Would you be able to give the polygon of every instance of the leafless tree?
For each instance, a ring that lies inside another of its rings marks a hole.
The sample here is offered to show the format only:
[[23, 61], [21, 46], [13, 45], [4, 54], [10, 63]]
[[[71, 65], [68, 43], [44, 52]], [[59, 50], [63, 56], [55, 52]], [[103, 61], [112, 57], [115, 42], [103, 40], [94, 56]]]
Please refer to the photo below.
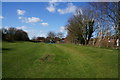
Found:
[[53, 32], [49, 32], [48, 35], [48, 37], [53, 38], [57, 37], [55, 36], [57, 35]]
[[57, 37], [61, 39], [64, 37], [62, 32], [58, 32], [60, 33], [57, 33]]
[[[112, 35], [116, 35], [116, 39], [119, 37], [120, 40], [120, 3], [118, 2], [98, 2], [100, 3], [97, 2], [95, 3], [90, 3], [90, 4], [99, 16], [98, 15], [97, 19], [100, 23], [101, 26], [99, 27], [101, 27], [100, 30], [103, 31], [102, 35], [107, 36], [109, 40], [110, 33]], [[103, 25], [103, 29], [102, 27]]]
[[94, 33], [94, 27], [93, 29], [94, 25], [94, 15], [95, 15], [92, 10], [88, 9], [80, 10], [82, 9], [77, 9], [75, 14], [68, 20], [68, 24], [66, 25], [67, 27], [68, 33], [68, 37], [71, 38], [72, 42], [76, 43], [85, 44], [87, 45], [89, 41], [92, 36], [93, 31]]

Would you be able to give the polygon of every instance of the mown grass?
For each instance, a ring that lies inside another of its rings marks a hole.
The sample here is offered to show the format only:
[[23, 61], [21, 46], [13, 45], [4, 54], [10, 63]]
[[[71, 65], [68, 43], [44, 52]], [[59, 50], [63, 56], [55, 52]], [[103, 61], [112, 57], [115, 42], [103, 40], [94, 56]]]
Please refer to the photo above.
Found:
[[117, 78], [118, 76], [118, 54], [117, 50], [110, 49], [96, 48], [92, 47], [82, 46], [71, 44], [49, 44], [41, 43], [23, 42], [17, 42], [13, 43], [3, 42], [3, 51], [2, 55], [3, 61], [2, 60], [3, 72], [3, 78]]

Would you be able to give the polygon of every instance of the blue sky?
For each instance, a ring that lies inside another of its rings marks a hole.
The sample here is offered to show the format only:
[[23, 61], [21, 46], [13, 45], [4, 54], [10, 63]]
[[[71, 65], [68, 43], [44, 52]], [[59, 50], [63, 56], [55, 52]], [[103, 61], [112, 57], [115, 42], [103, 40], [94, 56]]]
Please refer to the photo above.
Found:
[[74, 14], [76, 8], [80, 7], [82, 10], [82, 8], [87, 6], [88, 4], [89, 3], [77, 2], [58, 2], [60, 3], [54, 2], [3, 2], [2, 5], [2, 16], [0, 16], [0, 17], [2, 20], [2, 27], [7, 27], [5, 28], [11, 27], [15, 27], [19, 29], [22, 29], [27, 32], [30, 38], [34, 37], [34, 36], [38, 37], [36, 36], [46, 37], [48, 32], [51, 31], [53, 31], [57, 33], [60, 32], [62, 32], [66, 37], [67, 33], [64, 29], [66, 24], [67, 24], [67, 20]]

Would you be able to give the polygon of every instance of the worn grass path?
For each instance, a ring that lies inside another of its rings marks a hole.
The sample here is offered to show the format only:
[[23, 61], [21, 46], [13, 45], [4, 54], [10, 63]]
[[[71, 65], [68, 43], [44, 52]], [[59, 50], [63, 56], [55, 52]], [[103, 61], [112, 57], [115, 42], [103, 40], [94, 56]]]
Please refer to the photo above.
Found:
[[118, 55], [117, 50], [108, 49], [98, 48], [88, 47], [84, 46], [80, 46], [72, 44], [51, 44], [39, 43], [23, 42], [19, 42], [13, 43], [3, 42], [3, 55], [2, 53], [3, 59], [3, 77], [6, 78], [117, 78], [118, 76]]

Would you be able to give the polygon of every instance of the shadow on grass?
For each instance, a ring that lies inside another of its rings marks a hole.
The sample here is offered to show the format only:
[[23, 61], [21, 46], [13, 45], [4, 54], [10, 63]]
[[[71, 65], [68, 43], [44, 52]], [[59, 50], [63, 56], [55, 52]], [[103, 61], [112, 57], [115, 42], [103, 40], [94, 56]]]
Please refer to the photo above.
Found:
[[3, 51], [8, 50], [13, 50], [10, 48], [2, 48]]
[[11, 51], [13, 49], [9, 48], [3, 48], [1, 49], [0, 47], [0, 53], [4, 54], [5, 53], [7, 52], [5, 51]]

